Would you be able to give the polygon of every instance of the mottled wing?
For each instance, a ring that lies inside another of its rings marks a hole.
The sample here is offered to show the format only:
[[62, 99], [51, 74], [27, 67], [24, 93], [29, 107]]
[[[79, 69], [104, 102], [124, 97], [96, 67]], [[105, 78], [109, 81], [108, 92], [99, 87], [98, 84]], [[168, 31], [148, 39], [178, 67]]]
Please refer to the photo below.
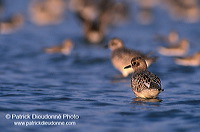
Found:
[[161, 81], [160, 80], [157, 76], [150, 72], [147, 73], [150, 75], [148, 75], [151, 81], [150, 86], [150, 88], [153, 88], [161, 90]]
[[139, 74], [135, 74], [134, 76], [134, 73], [131, 81], [131, 84], [134, 91], [138, 91], [138, 92], [143, 90], [146, 89], [150, 88], [151, 83], [150, 79], [146, 74], [140, 73]]
[[145, 89], [157, 89], [161, 90], [161, 83], [159, 78], [155, 75], [150, 72], [147, 71], [139, 73], [138, 74], [134, 74], [131, 81], [133, 82], [131, 83], [132, 85], [133, 90], [140, 91], [144, 90]]

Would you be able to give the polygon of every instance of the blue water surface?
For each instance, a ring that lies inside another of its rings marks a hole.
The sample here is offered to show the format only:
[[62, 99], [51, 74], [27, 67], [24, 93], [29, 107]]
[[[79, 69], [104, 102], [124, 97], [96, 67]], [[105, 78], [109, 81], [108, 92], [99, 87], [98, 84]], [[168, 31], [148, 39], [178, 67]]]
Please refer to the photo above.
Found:
[[[64, 19], [60, 24], [51, 26], [38, 26], [30, 22], [28, 11], [29, 0], [6, 0], [6, 11], [3, 17], [5, 17], [16, 12], [21, 12], [25, 17], [25, 22], [22, 28], [11, 34], [0, 35], [0, 58], [1, 62], [0, 67], [0, 131], [5, 132], [38, 132], [46, 131], [53, 132], [58, 131], [67, 132], [80, 132], [85, 131], [90, 132], [147, 132], [168, 132], [172, 131], [183, 132], [198, 132], [200, 129], [200, 67], [186, 67], [176, 65], [171, 57], [165, 57], [158, 54], [156, 49], [163, 44], [157, 42], [153, 39], [155, 34], [160, 33], [166, 34], [175, 29], [179, 32], [182, 38], [187, 38], [191, 43], [190, 54], [200, 50], [200, 23], [188, 23], [181, 21], [173, 21], [165, 10], [158, 8], [155, 9], [155, 20], [152, 24], [146, 25], [141, 25], [135, 21], [134, 10], [132, 10], [130, 21], [125, 24], [109, 29], [104, 42], [99, 45], [92, 45], [85, 42], [83, 38], [81, 25], [72, 13], [66, 13]], [[151, 66], [149, 70], [159, 76], [162, 82], [162, 87], [166, 90], [159, 95], [158, 100], [137, 100], [132, 92], [130, 84], [130, 76], [126, 78], [118, 78], [119, 72], [115, 70], [110, 61], [110, 50], [103, 47], [113, 37], [118, 37], [122, 39], [127, 47], [145, 52], [153, 51], [155, 55], [159, 57], [158, 61]], [[43, 52], [43, 48], [60, 43], [68, 38], [74, 42], [75, 46], [72, 52], [69, 56], [58, 54], [47, 54]], [[7, 117], [7, 115], [30, 115], [34, 114], [45, 115], [61, 115], [66, 114], [73, 115], [77, 115], [79, 119], [43, 119], [39, 120], [29, 119], [16, 119], [16, 117]], [[33, 121], [52, 121], [75, 122], [75, 125], [37, 125], [21, 126], [13, 124], [16, 122], [30, 122]]]

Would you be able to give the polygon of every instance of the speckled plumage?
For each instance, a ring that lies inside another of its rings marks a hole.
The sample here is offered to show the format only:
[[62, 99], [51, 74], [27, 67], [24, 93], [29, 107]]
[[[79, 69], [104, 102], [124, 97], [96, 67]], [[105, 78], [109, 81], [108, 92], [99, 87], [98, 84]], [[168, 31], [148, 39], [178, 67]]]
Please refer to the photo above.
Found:
[[124, 77], [128, 76], [129, 74], [133, 72], [133, 69], [124, 69], [125, 66], [130, 64], [130, 62], [133, 57], [137, 57], [139, 56], [145, 59], [145, 60], [147, 64], [147, 66], [150, 66], [152, 63], [156, 61], [157, 57], [149, 57], [149, 56], [142, 53], [138, 51], [126, 48], [123, 43], [119, 38], [114, 38], [110, 40], [108, 45], [112, 52], [111, 53], [111, 60], [114, 67], [122, 73]]
[[147, 98], [156, 98], [159, 93], [164, 90], [161, 87], [161, 82], [159, 78], [155, 75], [152, 73], [148, 71], [146, 63], [144, 59], [140, 57], [136, 57], [131, 60], [131, 65], [129, 65], [126, 67], [124, 68], [128, 68], [132, 67], [132, 70], [133, 68], [135, 72], [133, 74], [131, 80], [131, 86], [133, 91], [136, 96], [136, 97]]

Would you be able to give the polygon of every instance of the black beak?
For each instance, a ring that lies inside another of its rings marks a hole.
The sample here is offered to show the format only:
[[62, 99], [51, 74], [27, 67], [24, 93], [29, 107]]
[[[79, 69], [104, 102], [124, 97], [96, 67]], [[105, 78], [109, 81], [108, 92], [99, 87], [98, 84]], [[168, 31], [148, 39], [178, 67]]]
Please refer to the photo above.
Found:
[[125, 66], [124, 69], [132, 68], [131, 67], [131, 65], [127, 65], [129, 66]]

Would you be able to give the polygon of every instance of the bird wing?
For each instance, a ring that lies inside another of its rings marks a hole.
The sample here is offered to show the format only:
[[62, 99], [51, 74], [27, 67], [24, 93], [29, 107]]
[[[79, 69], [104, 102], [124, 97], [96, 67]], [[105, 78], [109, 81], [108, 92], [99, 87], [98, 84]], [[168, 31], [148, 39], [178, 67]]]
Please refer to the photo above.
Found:
[[144, 72], [140, 73], [136, 75], [133, 76], [131, 81], [133, 82], [131, 83], [132, 85], [133, 90], [140, 91], [142, 91], [144, 89], [161, 89], [161, 82], [159, 78], [155, 75], [150, 72], [149, 72], [142, 73]]
[[161, 82], [159, 78], [154, 74], [150, 72], [148, 72], [150, 80], [151, 80], [150, 88], [154, 88], [161, 89]]
[[134, 75], [132, 78], [132, 84], [131, 82], [133, 90], [140, 91], [144, 90], [142, 89], [146, 89], [150, 88], [150, 79], [147, 75], [143, 74], [136, 74], [138, 75]]

